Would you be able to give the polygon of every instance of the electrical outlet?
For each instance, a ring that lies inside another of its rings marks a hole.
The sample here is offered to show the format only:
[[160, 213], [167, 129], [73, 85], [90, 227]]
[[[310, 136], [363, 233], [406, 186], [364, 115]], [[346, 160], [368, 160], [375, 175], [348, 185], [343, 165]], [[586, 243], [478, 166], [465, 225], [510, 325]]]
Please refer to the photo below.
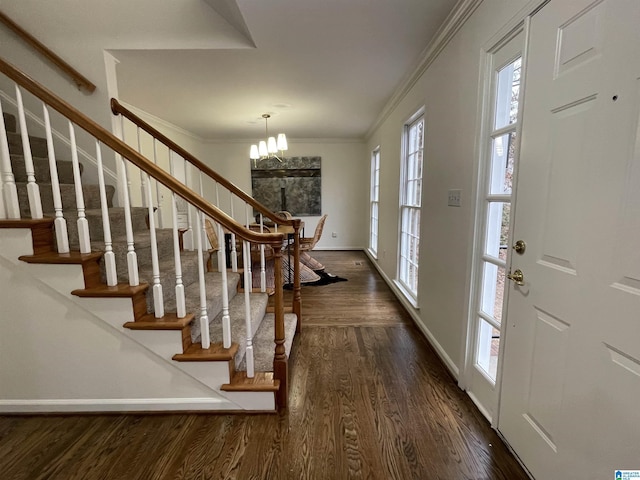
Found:
[[337, 238], [338, 234], [337, 236], [337, 232], [332, 232], [332, 238]]
[[459, 207], [461, 206], [461, 190], [459, 189], [450, 189], [448, 192], [448, 206], [452, 206]]

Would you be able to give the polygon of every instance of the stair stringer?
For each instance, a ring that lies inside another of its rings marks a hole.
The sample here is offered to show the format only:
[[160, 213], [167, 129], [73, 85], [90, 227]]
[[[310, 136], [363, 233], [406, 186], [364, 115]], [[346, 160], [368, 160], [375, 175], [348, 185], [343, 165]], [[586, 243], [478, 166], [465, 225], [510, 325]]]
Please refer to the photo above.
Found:
[[[85, 287], [82, 269], [79, 265], [55, 265], [27, 264], [17, 260], [19, 256], [32, 254], [30, 229], [3, 229], [0, 235], [0, 299], [5, 311], [3, 317], [17, 321], [0, 323], [3, 333], [2, 364], [11, 366], [2, 370], [3, 384], [13, 388], [3, 388], [3, 392], [14, 391], [0, 400], [0, 410], [7, 412], [132, 411], [203, 410], [271, 410], [275, 408], [273, 394], [265, 395], [261, 392], [248, 392], [235, 403], [216, 389], [230, 380], [227, 362], [194, 362], [184, 365], [172, 361], [170, 356], [182, 349], [179, 331], [135, 332], [122, 328], [123, 322], [133, 319], [131, 301], [126, 298], [80, 298], [69, 294], [73, 289]], [[66, 331], [57, 345], [51, 345], [47, 336]], [[13, 357], [21, 358], [19, 368], [11, 367]], [[19, 385], [32, 385], [37, 391], [30, 392]], [[73, 327], [59, 324], [70, 317]], [[27, 328], [27, 341], [19, 328]], [[183, 396], [177, 398], [170, 393], [180, 391]], [[213, 372], [222, 368], [225, 372], [220, 376]], [[20, 321], [25, 317], [29, 319], [24, 327]], [[60, 387], [71, 393], [65, 396]]]

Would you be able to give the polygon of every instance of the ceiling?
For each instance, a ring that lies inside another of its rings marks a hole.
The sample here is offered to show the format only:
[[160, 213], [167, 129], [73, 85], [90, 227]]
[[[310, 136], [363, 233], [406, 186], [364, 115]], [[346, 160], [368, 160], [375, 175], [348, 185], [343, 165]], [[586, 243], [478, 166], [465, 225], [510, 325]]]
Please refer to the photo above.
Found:
[[[83, 35], [110, 51], [120, 62], [117, 67], [119, 96], [121, 100], [205, 139], [247, 139], [264, 136], [263, 113], [271, 113], [270, 133], [285, 132], [290, 139], [360, 139], [364, 137], [404, 78], [418, 63], [422, 53], [456, 4], [457, 0], [111, 0], [57, 0], [48, 3], [52, 10], [44, 13], [42, 0], [23, 0], [16, 2], [0, 1], [3, 10], [26, 28], [34, 21], [50, 35], [68, 35], [71, 30], [76, 40]], [[77, 17], [88, 14], [101, 20], [97, 24], [81, 23]]]

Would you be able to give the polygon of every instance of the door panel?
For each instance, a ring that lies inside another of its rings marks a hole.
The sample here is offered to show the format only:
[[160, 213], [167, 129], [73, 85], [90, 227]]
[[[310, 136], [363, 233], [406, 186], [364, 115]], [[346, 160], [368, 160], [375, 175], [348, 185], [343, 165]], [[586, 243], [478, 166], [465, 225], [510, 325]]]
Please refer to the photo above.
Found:
[[638, 128], [640, 96], [640, 28], [640, 3], [635, 0], [553, 0], [531, 18], [526, 66], [526, 86], [514, 230], [514, 237], [527, 241], [526, 254], [513, 259], [512, 268], [524, 271], [524, 286], [510, 282], [500, 410], [498, 427], [536, 479], [549, 480], [571, 478], [599, 479], [613, 477], [614, 469], [640, 469], [640, 341], [640, 150]]

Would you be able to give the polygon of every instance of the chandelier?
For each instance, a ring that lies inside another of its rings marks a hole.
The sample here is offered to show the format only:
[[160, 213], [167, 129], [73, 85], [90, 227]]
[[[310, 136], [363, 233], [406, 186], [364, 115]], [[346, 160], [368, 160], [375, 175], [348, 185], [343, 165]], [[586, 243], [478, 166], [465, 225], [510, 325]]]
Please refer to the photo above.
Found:
[[265, 119], [265, 134], [266, 140], [261, 140], [257, 145], [255, 144], [251, 145], [250, 152], [250, 159], [254, 160], [254, 165], [256, 165], [258, 160], [274, 158], [282, 163], [282, 159], [276, 154], [279, 150], [282, 155], [288, 148], [287, 140], [284, 133], [277, 134], [277, 138], [269, 135], [268, 128], [268, 119], [272, 116], [266, 113], [261, 116]]

